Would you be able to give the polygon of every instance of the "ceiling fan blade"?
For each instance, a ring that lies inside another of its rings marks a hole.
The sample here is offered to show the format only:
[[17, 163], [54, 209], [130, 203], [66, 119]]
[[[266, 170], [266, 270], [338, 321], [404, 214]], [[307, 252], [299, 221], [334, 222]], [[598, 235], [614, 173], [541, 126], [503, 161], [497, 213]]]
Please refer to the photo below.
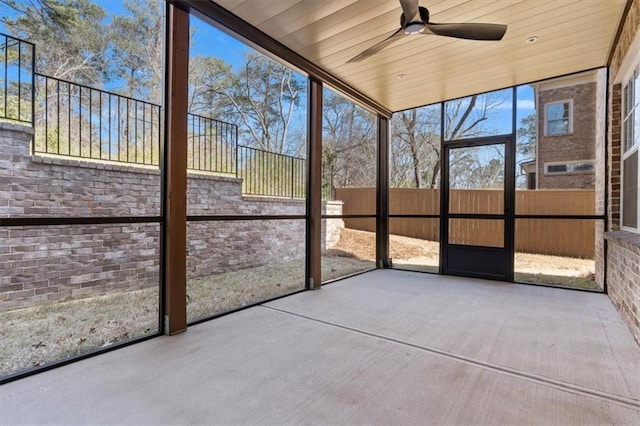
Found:
[[385, 39], [364, 51], [347, 61], [349, 63], [359, 62], [380, 51], [393, 42], [405, 36], [404, 30], [401, 28], [395, 32]]
[[418, 0], [399, 0], [402, 8], [406, 23], [411, 22], [416, 15], [418, 14], [419, 10]]
[[426, 26], [429, 32], [436, 35], [452, 37], [473, 40], [488, 40], [497, 41], [502, 39], [507, 29], [506, 25], [499, 24], [477, 23], [446, 23], [442, 24], [432, 23], [427, 23]]

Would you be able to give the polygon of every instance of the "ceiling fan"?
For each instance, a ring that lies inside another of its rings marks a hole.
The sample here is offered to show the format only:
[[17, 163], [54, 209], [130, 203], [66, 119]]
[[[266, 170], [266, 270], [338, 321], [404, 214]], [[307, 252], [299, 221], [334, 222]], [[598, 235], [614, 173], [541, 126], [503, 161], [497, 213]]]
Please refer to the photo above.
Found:
[[408, 36], [419, 35], [435, 35], [474, 40], [481, 40], [496, 41], [501, 40], [507, 30], [507, 26], [500, 24], [478, 23], [447, 23], [437, 24], [429, 21], [429, 11], [424, 7], [418, 5], [418, 0], [399, 0], [403, 10], [400, 20], [400, 28], [384, 40], [369, 48], [347, 61], [347, 63], [359, 62], [378, 52], [397, 40]]

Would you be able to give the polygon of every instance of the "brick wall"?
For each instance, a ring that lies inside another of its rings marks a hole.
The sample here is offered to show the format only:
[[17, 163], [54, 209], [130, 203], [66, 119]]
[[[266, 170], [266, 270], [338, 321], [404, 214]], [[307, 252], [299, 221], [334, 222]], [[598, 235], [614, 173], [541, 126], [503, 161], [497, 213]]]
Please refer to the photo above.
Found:
[[605, 234], [607, 241], [607, 284], [609, 296], [629, 326], [636, 339], [640, 344], [640, 234], [619, 230], [620, 198], [620, 160], [621, 126], [621, 86], [618, 74], [640, 27], [640, 0], [633, 0], [626, 18], [622, 25], [622, 30], [618, 42], [614, 47], [611, 62], [609, 68], [610, 82], [609, 91], [609, 121], [608, 125], [609, 153], [609, 178], [608, 187], [609, 209], [607, 216], [608, 224], [611, 231]]
[[103, 225], [90, 225], [0, 228], [0, 311], [59, 300], [66, 300], [108, 293], [113, 291], [132, 290], [159, 285], [159, 224]]
[[640, 235], [622, 231], [614, 231], [607, 234], [608, 248], [608, 269], [607, 274], [609, 282], [608, 293], [611, 300], [627, 322], [636, 339], [640, 344]]
[[[56, 300], [62, 300], [158, 285], [160, 226], [157, 222], [124, 224], [6, 227], [0, 228], [0, 311]], [[0, 217], [63, 217], [160, 216], [160, 172], [153, 168], [106, 163], [61, 157], [35, 156], [30, 155], [31, 128], [0, 122]], [[303, 258], [305, 251], [305, 234], [304, 219], [259, 221], [193, 222], [188, 223], [188, 277], [193, 278], [217, 272], [262, 265], [277, 261]], [[241, 193], [242, 179], [190, 173], [188, 180], [188, 215], [305, 215], [305, 200], [250, 197], [243, 197]], [[323, 248], [331, 248], [339, 238], [342, 221], [325, 221]], [[329, 202], [324, 205], [324, 214], [342, 214], [342, 202]]]
[[538, 143], [538, 189], [591, 189], [595, 187], [595, 173], [589, 173], [558, 175], [545, 174], [545, 163], [554, 162], [589, 160], [595, 159], [595, 140], [596, 130], [595, 126], [596, 102], [596, 83], [588, 83], [571, 86], [539, 91], [539, 101], [540, 107], [544, 112], [545, 104], [565, 100], [573, 100], [573, 132], [567, 135], [545, 136], [545, 113], [538, 115], [539, 138]]

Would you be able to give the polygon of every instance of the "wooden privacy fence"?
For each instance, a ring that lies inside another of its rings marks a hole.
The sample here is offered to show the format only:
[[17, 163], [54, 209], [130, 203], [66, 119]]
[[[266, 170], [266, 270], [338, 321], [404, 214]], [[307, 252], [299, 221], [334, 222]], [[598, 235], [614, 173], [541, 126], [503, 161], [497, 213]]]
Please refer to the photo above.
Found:
[[[521, 252], [588, 258], [594, 258], [596, 219], [515, 219], [515, 250]], [[595, 190], [522, 190], [516, 192], [516, 215], [595, 215]], [[501, 246], [504, 233], [502, 220], [451, 219], [449, 241], [453, 243], [490, 246]], [[392, 215], [408, 215], [417, 214], [438, 215], [440, 211], [440, 194], [438, 189], [391, 188], [389, 196], [389, 210]], [[450, 190], [450, 212], [457, 213], [499, 214], [503, 212], [502, 192], [494, 190]], [[390, 218], [390, 234], [411, 237], [434, 241], [439, 241], [439, 219], [407, 218]], [[375, 214], [375, 188], [335, 188], [335, 199], [344, 202], [343, 215]], [[344, 219], [345, 227], [374, 232], [376, 222], [372, 219]]]

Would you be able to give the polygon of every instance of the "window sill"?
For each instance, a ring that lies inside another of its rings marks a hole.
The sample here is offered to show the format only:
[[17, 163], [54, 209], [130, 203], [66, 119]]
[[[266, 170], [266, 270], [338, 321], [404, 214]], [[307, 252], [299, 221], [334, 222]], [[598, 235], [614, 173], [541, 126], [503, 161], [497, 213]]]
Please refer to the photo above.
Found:
[[613, 231], [607, 232], [603, 235], [607, 241], [613, 242], [621, 246], [640, 254], [640, 233], [636, 233], [628, 231], [622, 230]]
[[590, 171], [588, 172], [546, 172], [545, 171], [544, 176], [568, 176], [587, 175], [595, 175], [595, 171]]
[[573, 135], [573, 131], [570, 132], [558, 134], [544, 134], [544, 137], [551, 138], [557, 138], [571, 136]]

